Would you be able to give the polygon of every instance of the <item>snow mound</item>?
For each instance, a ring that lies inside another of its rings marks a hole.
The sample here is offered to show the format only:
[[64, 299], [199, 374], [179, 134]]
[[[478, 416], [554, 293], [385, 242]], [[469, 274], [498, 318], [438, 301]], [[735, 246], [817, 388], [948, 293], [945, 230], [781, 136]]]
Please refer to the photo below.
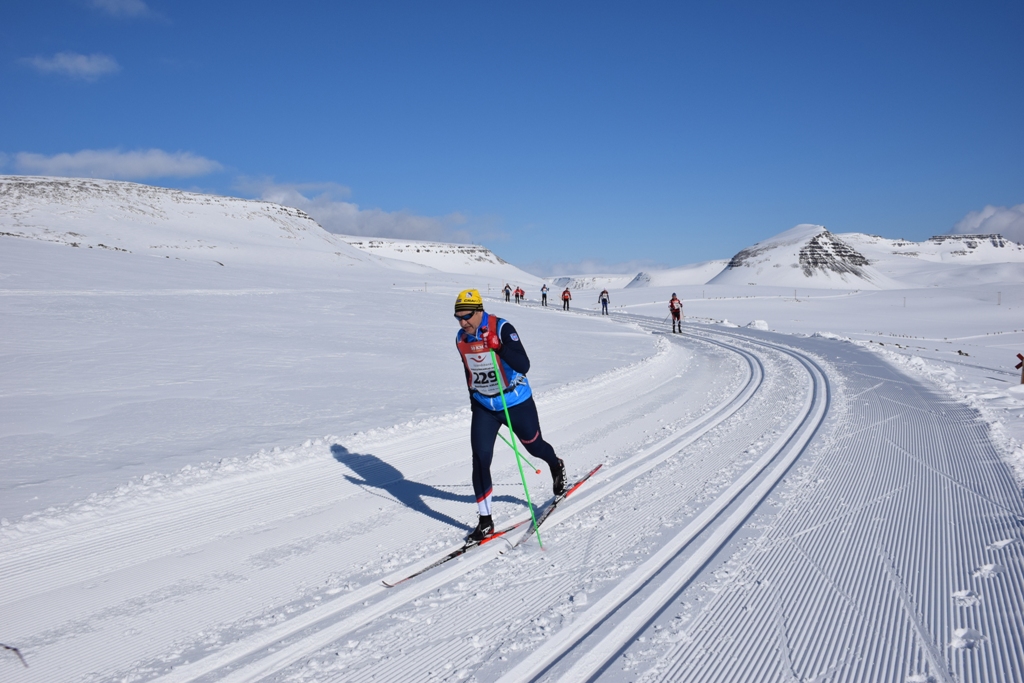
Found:
[[749, 328], [762, 331], [768, 331], [769, 327], [767, 322], [763, 320], [754, 320], [747, 324], [746, 327]]

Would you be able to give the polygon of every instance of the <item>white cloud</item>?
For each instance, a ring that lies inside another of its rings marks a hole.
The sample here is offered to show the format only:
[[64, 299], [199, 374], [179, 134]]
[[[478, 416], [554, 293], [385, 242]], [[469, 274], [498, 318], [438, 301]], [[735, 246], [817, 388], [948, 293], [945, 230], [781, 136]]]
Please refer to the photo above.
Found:
[[106, 74], [113, 73], [120, 70], [120, 66], [114, 58], [100, 54], [85, 55], [67, 52], [56, 53], [52, 58], [36, 57], [21, 60], [42, 73], [57, 73], [91, 82]]
[[573, 275], [602, 274], [635, 274], [643, 270], [664, 269], [670, 267], [664, 264], [645, 259], [616, 262], [609, 262], [599, 259], [585, 259], [574, 262], [562, 262], [536, 261], [519, 267], [539, 277], [547, 277]]
[[19, 172], [44, 175], [133, 180], [168, 177], [187, 177], [204, 175], [222, 169], [221, 165], [215, 161], [187, 152], [170, 153], [157, 149], [123, 152], [116, 150], [83, 150], [72, 154], [66, 153], [49, 156], [23, 152], [15, 155], [15, 165]]
[[299, 184], [279, 184], [269, 180], [240, 179], [239, 189], [255, 194], [262, 199], [300, 209], [312, 216], [323, 228], [334, 233], [363, 236], [386, 237], [468, 243], [479, 241], [482, 237], [501, 238], [491, 229], [486, 235], [480, 234], [482, 226], [473, 226], [464, 214], [454, 213], [438, 217], [422, 216], [406, 211], [391, 212], [376, 208], [362, 209], [356, 204], [341, 199], [350, 195], [349, 188], [333, 183]]
[[96, 8], [104, 11], [114, 16], [143, 16], [150, 13], [150, 8], [141, 0], [92, 0], [91, 5]]
[[1012, 207], [996, 206], [989, 205], [980, 211], [974, 211], [969, 213], [953, 227], [951, 234], [992, 234], [997, 233], [1018, 243], [1024, 243], [1024, 203]]

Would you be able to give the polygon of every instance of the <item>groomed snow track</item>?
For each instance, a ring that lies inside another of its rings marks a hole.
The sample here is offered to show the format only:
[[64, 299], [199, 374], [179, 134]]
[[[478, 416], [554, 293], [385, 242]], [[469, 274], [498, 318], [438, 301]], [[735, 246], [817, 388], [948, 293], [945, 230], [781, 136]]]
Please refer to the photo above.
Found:
[[[518, 533], [501, 542], [475, 550], [469, 555], [395, 589], [387, 589], [382, 582], [376, 582], [335, 601], [329, 607], [330, 612], [343, 617], [331, 623], [326, 609], [317, 610], [304, 619], [295, 619], [205, 659], [179, 668], [158, 680], [162, 683], [207, 680], [220, 680], [231, 683], [260, 680], [386, 616], [411, 602], [439, 590], [479, 568], [516, 545], [523, 533]], [[605, 468], [549, 518], [544, 527], [545, 535], [561, 523], [644, 476], [729, 419], [756, 395], [764, 380], [764, 365], [758, 356], [730, 343], [709, 339], [702, 342], [738, 355], [746, 372], [743, 381], [718, 405], [664, 438], [621, 461]], [[409, 663], [400, 663], [390, 674], [403, 679], [415, 680], [417, 675], [402, 670]], [[417, 567], [405, 568], [384, 580], [400, 578]], [[419, 563], [426, 566], [437, 558], [431, 555]], [[349, 615], [345, 610], [354, 605], [362, 606]], [[514, 518], [517, 522], [530, 516], [525, 512]], [[386, 673], [376, 668], [370, 675], [376, 677]], [[244, 661], [248, 662], [237, 668], [232, 665]], [[313, 632], [299, 634], [306, 627]]]
[[[391, 590], [380, 580], [403, 576], [448, 550], [461, 532], [439, 524], [466, 507], [464, 500], [439, 494], [440, 483], [463, 475], [461, 464], [429, 464], [463, 443], [465, 424], [381, 441], [360, 454], [336, 446], [335, 458], [361, 478], [360, 488], [339, 488], [337, 467], [287, 469], [272, 479], [247, 482], [243, 497], [255, 511], [268, 504], [275, 511], [236, 539], [231, 532], [244, 517], [238, 497], [218, 507], [202, 498], [187, 501], [201, 538], [190, 546], [164, 523], [140, 524], [138, 509], [121, 520], [117, 547], [84, 563], [86, 589], [103, 584], [127, 554], [129, 530], [155, 532], [138, 546], [155, 564], [161, 533], [175, 541], [174, 563], [199, 562], [207, 584], [175, 593], [169, 581], [162, 598], [100, 609], [89, 630], [62, 639], [55, 627], [29, 638], [29, 656], [53, 642], [97, 661], [72, 678], [41, 664], [12, 680], [253, 681], [911, 681], [1024, 681], [1024, 506], [1019, 492], [977, 414], [850, 343], [690, 324], [657, 358], [540, 406], [546, 434], [576, 473], [604, 461], [602, 471], [554, 514], [543, 527], [546, 549], [498, 541]], [[101, 538], [97, 529], [81, 526], [74, 535], [55, 530], [46, 545], [28, 541], [1, 566], [18, 596], [5, 607], [57, 609], [61, 597], [72, 596], [79, 614], [89, 613], [74, 586], [33, 589], [30, 576], [47, 576], [45, 557], [62, 557]], [[172, 651], [154, 654], [124, 634], [104, 656], [93, 653], [106, 622], [131, 614], [133, 626], [157, 610], [167, 618], [149, 618], [153, 630], [208, 624], [199, 634], [179, 638]], [[267, 606], [234, 621], [198, 619], [173, 603], [227, 610], [246, 596], [246, 586]], [[505, 520], [523, 517], [509, 466], [496, 473]], [[426, 508], [379, 473], [400, 470], [435, 497]], [[272, 592], [273, 582], [303, 575], [318, 584], [290, 603]], [[201, 564], [204, 547], [239, 544], [234, 568]], [[373, 506], [389, 496], [389, 504], [351, 519], [352, 531], [336, 538], [337, 510]], [[382, 564], [367, 561], [365, 542], [384, 518], [391, 524], [380, 534]], [[664, 330], [646, 318], [613, 316], [618, 321]], [[197, 526], [209, 510], [223, 509], [225, 519]], [[170, 499], [158, 508], [169, 515], [184, 504]]]
[[[549, 519], [544, 531], [561, 553], [577, 540], [571, 533], [555, 536], [558, 527], [601, 508], [598, 520], [620, 507], [622, 495], [630, 512], [619, 530], [648, 545], [663, 523], [634, 501], [648, 497], [664, 500], [680, 486], [689, 486], [687, 494], [672, 504], [683, 502], [692, 518], [662, 547], [641, 563], [642, 550], [629, 543], [605, 553], [612, 562], [629, 555], [637, 566], [626, 577], [602, 582], [603, 597], [504, 676], [503, 681], [528, 680], [544, 672], [570, 649], [575, 653], [590, 646], [598, 626], [614, 623], [616, 628], [582, 658], [572, 658], [572, 679], [582, 680], [595, 673], [655, 614], [714, 557], [800, 455], [826, 415], [829, 398], [827, 378], [812, 359], [774, 344], [702, 334], [688, 336], [688, 343], [725, 350], [743, 361], [745, 376], [734, 392], [716, 407], [662, 439], [608, 467]], [[367, 586], [331, 607], [337, 613], [342, 604], [362, 607], [325, 626], [323, 614], [312, 633], [282, 638], [271, 640], [263, 633], [248, 645], [170, 673], [163, 681], [205, 680], [208, 675], [231, 683], [306, 676], [294, 666], [298, 660], [315, 680], [430, 680], [447, 671], [457, 678], [469, 672], [457, 660], [478, 658], [480, 636], [468, 644], [461, 633], [444, 646], [404, 634], [409, 622], [401, 612], [420, 607], [424, 596], [443, 594], [460, 580], [481, 579], [487, 585], [489, 572], [518, 573], [513, 564], [496, 569], [485, 566], [503, 553], [514, 562], [545, 563], [549, 558], [533, 552], [507, 552], [516, 541], [481, 550], [374, 601], [383, 591], [379, 585]], [[567, 592], [564, 582], [530, 581], [530, 599], [523, 598], [522, 588], [503, 591], [502, 604], [482, 604], [484, 614], [468, 614], [464, 606], [447, 602], [446, 619], [461, 611], [468, 623], [495, 620], [492, 614], [534, 614], [557, 608]], [[334, 672], [316, 663], [342, 643], [361, 642], [365, 630], [373, 640], [380, 637], [380, 619], [399, 622], [389, 641], [402, 643], [402, 654], [364, 667], [347, 665]], [[664, 466], [680, 460], [702, 438], [708, 442], [698, 463], [706, 469], [695, 482], [685, 482], [691, 467], [673, 467], [672, 476], [664, 476]], [[490, 626], [519, 632], [533, 642], [531, 621], [519, 618]], [[765, 390], [765, 363], [803, 372], [792, 377], [776, 370], [772, 386]], [[496, 676], [479, 672], [477, 677], [489, 681]], [[606, 565], [604, 561], [590, 564], [592, 570]], [[780, 410], [781, 415], [764, 408], [770, 404]], [[436, 671], [423, 660], [436, 660]], [[648, 489], [656, 481], [661, 493]], [[602, 525], [583, 523], [596, 531]]]

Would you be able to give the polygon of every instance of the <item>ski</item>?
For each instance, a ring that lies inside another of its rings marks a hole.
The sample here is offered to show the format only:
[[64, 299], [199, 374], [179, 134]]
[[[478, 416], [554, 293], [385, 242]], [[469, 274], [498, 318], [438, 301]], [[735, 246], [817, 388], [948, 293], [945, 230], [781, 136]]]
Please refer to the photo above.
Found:
[[574, 483], [562, 494], [554, 498], [552, 502], [537, 519], [536, 526], [533, 527], [517, 541], [516, 546], [518, 547], [536, 531], [562, 501], [573, 493], [602, 467], [602, 462]]
[[[478, 546], [484, 545], [509, 533], [531, 520], [524, 520], [495, 532], [480, 541], [467, 541], [461, 546], [428, 565], [405, 577], [393, 582], [381, 581], [385, 587], [392, 588], [419, 576], [460, 556]], [[531, 536], [534, 532], [547, 518], [562, 501], [573, 493], [602, 467], [601, 463], [584, 476], [575, 482], [561, 495], [555, 498], [537, 520], [537, 526], [530, 529], [516, 545], [521, 544], [523, 540]]]
[[385, 587], [392, 588], [427, 572], [443, 564], [464, 554], [470, 550], [478, 546], [484, 545], [507, 534], [526, 523], [529, 520], [525, 520], [496, 531], [490, 535], [479, 541], [466, 541], [464, 545], [454, 550], [427, 566], [407, 576], [392, 583], [385, 581], [381, 581]]

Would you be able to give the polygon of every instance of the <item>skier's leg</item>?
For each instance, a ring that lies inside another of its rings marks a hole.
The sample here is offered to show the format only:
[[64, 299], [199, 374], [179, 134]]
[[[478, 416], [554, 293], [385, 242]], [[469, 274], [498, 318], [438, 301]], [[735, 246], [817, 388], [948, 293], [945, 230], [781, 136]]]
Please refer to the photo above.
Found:
[[492, 481], [490, 473], [494, 444], [500, 427], [503, 422], [502, 415], [488, 410], [473, 400], [472, 405], [471, 437], [472, 455], [472, 482], [480, 516], [491, 516]]
[[543, 439], [541, 432], [538, 413], [533, 397], [508, 408], [513, 428], [518, 439], [529, 453], [552, 465], [556, 464], [558, 459], [552, 446]]
[[558, 458], [552, 446], [544, 440], [542, 436], [535, 402], [532, 397], [525, 401], [509, 408], [509, 414], [515, 434], [528, 453], [544, 461], [549, 465], [553, 483], [553, 491], [555, 495], [560, 495], [565, 489], [565, 469], [564, 462]]

